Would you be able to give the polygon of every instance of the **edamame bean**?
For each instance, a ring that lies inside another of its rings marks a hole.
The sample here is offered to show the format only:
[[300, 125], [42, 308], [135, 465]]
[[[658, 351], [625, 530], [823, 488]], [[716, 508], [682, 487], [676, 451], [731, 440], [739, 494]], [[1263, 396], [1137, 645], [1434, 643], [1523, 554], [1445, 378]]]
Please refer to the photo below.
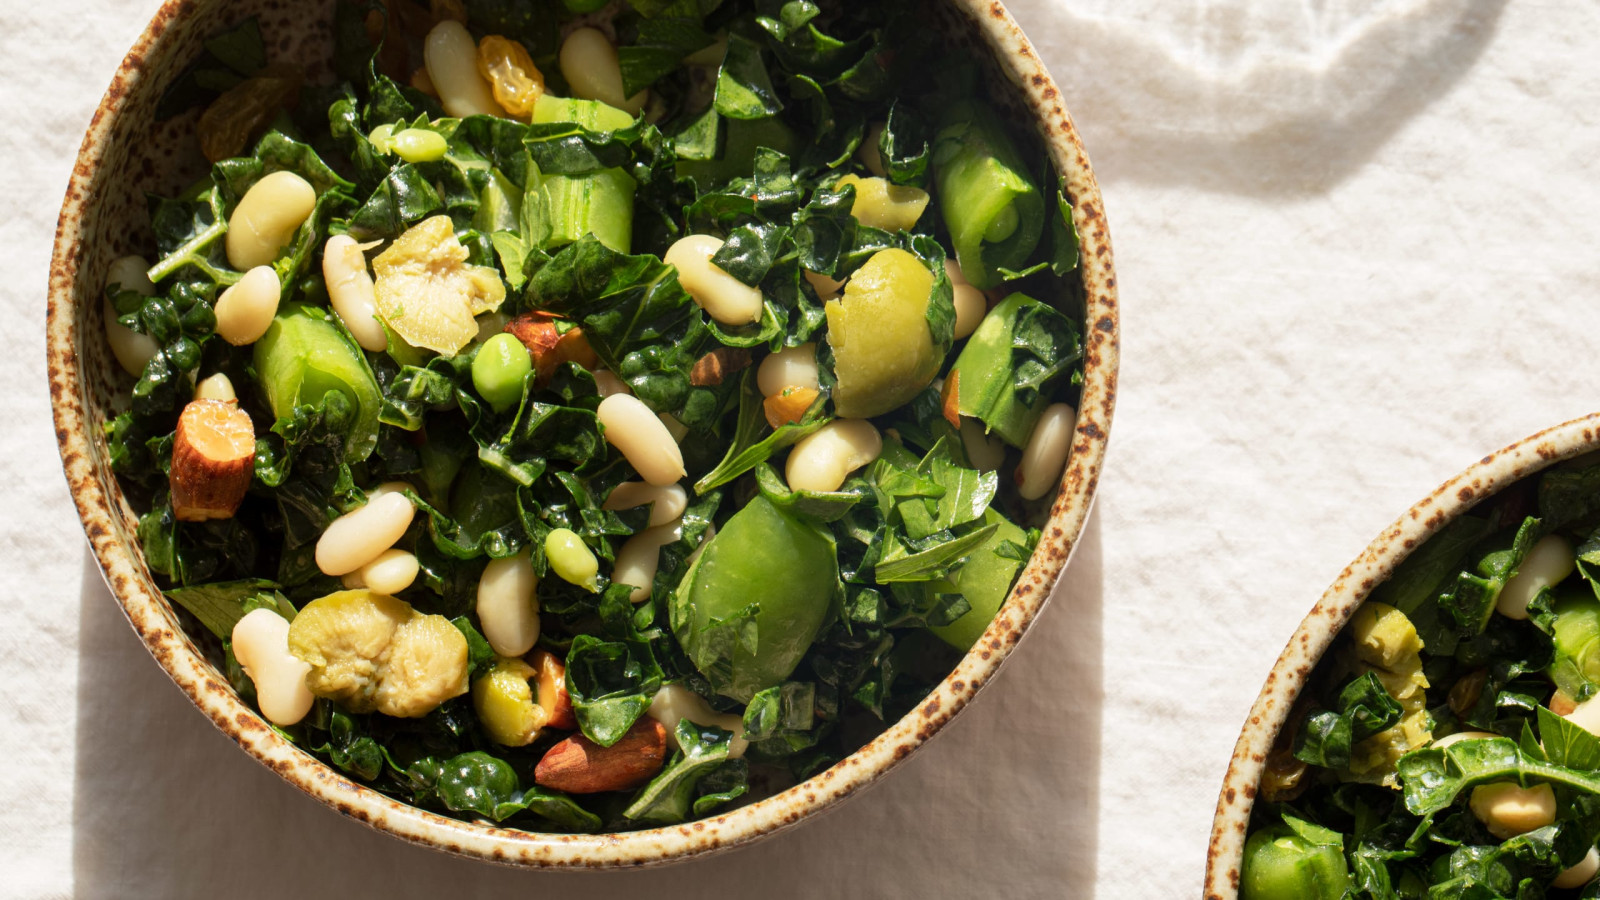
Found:
[[491, 560], [485, 569], [477, 589], [476, 611], [485, 637], [497, 654], [506, 657], [519, 657], [531, 650], [538, 639], [540, 631], [539, 608], [536, 596], [538, 580], [531, 563], [530, 551], [525, 548], [512, 556]]
[[272, 263], [314, 209], [317, 192], [306, 180], [293, 172], [278, 171], [266, 175], [249, 188], [229, 218], [225, 244], [227, 260], [232, 267], [241, 271]]
[[758, 388], [765, 397], [770, 397], [788, 388], [805, 388], [816, 390], [820, 388], [819, 372], [816, 360], [816, 344], [808, 342], [795, 347], [786, 348], [771, 354], [762, 360], [757, 373]]
[[593, 553], [576, 533], [568, 529], [558, 528], [548, 534], [545, 541], [545, 554], [551, 569], [565, 581], [595, 593], [598, 589], [598, 561]]
[[216, 333], [230, 344], [237, 346], [252, 344], [263, 336], [271, 325], [278, 309], [281, 292], [281, 282], [275, 269], [269, 265], [259, 265], [246, 272], [239, 281], [225, 290], [215, 303]]
[[342, 516], [329, 525], [317, 542], [315, 556], [318, 567], [326, 575], [341, 576], [360, 569], [391, 547], [404, 535], [414, 515], [415, 507], [406, 495], [399, 493], [374, 493], [364, 506]]
[[635, 587], [630, 596], [630, 601], [635, 604], [643, 602], [651, 596], [653, 582], [658, 569], [660, 547], [678, 540], [681, 536], [681, 519], [669, 523], [645, 529], [630, 537], [618, 551], [611, 579], [612, 583], [631, 585]]
[[687, 493], [681, 485], [675, 484], [657, 486], [640, 481], [619, 483], [607, 497], [603, 505], [605, 510], [624, 510], [646, 505], [651, 506], [647, 525], [651, 527], [662, 525], [680, 518], [687, 506]]
[[744, 325], [760, 321], [764, 300], [760, 291], [741, 282], [711, 262], [712, 257], [720, 250], [724, 242], [712, 235], [695, 234], [679, 239], [669, 248], [662, 260], [677, 269], [679, 282], [695, 301], [716, 321], [725, 325]]
[[665, 424], [641, 401], [629, 394], [615, 394], [605, 398], [598, 407], [597, 414], [608, 442], [617, 448], [646, 482], [658, 486], [672, 485], [686, 474], [680, 449]]
[[1036, 500], [1046, 495], [1060, 480], [1070, 449], [1076, 415], [1076, 411], [1067, 403], [1055, 403], [1044, 410], [1030, 435], [1014, 477], [1020, 494], [1026, 500]]
[[786, 465], [786, 478], [791, 489], [824, 492], [836, 491], [850, 473], [874, 461], [882, 451], [882, 439], [876, 428], [865, 419], [836, 419], [798, 442], [790, 453]]
[[428, 34], [424, 43], [424, 56], [427, 74], [447, 115], [460, 118], [478, 114], [505, 117], [505, 112], [494, 100], [490, 86], [477, 69], [477, 45], [464, 25], [457, 21], [447, 20], [438, 23]]
[[[118, 316], [114, 305], [108, 297], [103, 304], [103, 315], [108, 342], [119, 365], [132, 376], [139, 377], [149, 361], [159, 350], [159, 346], [153, 338], [122, 325], [117, 320]], [[140, 256], [126, 256], [118, 259], [112, 263], [107, 279], [107, 290], [129, 290], [144, 296], [154, 296], [155, 288], [146, 274], [150, 264]]]
[[491, 337], [480, 347], [472, 363], [471, 369], [474, 386], [496, 412], [504, 412], [521, 401], [525, 380], [533, 370], [530, 352], [514, 335], [502, 332]]
[[448, 150], [448, 144], [443, 135], [429, 129], [409, 128], [393, 134], [388, 141], [388, 149], [407, 162], [414, 163], [430, 162], [442, 158]]
[[378, 153], [385, 154], [390, 153], [390, 141], [394, 133], [394, 124], [386, 123], [376, 127], [368, 134], [368, 141]]
[[592, 26], [575, 29], [562, 43], [559, 54], [559, 66], [574, 96], [584, 99], [600, 101], [636, 116], [648, 99], [648, 91], [642, 90], [630, 97], [623, 96], [623, 79], [616, 49], [604, 33]]
[[1572, 546], [1561, 536], [1552, 534], [1542, 538], [1531, 548], [1511, 579], [1507, 581], [1497, 599], [1496, 609], [1503, 615], [1518, 620], [1528, 618], [1528, 606], [1541, 590], [1559, 583], [1574, 571], [1576, 559]]
[[347, 235], [334, 235], [325, 244], [322, 269], [331, 305], [362, 349], [372, 352], [382, 352], [388, 347], [388, 337], [381, 320], [377, 319], [375, 285], [369, 272], [363, 250], [374, 244], [362, 245]]
[[218, 372], [200, 381], [196, 386], [193, 399], [198, 400], [213, 400], [225, 402], [237, 402], [237, 396], [231, 381], [226, 374]]
[[1470, 797], [1469, 808], [1493, 836], [1504, 840], [1548, 825], [1555, 821], [1556, 803], [1552, 787], [1545, 782], [1526, 789], [1514, 782], [1504, 781], [1475, 786]]
[[279, 726], [291, 726], [300, 721], [309, 711], [315, 699], [304, 681], [312, 666], [292, 655], [288, 647], [289, 621], [271, 610], [260, 607], [245, 615], [235, 625], [230, 636], [233, 655], [254, 685], [259, 709], [268, 720]]

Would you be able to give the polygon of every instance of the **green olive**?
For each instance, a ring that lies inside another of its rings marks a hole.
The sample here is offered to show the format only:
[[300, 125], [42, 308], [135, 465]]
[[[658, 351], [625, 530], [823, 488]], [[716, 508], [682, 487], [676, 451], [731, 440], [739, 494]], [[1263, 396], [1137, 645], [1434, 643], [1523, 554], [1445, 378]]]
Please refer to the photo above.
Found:
[[904, 405], [929, 384], [938, 373], [946, 347], [936, 347], [926, 318], [935, 277], [917, 257], [906, 251], [892, 248], [877, 252], [851, 276], [841, 299], [827, 302], [825, 309], [828, 325], [828, 341], [834, 354], [837, 383], [833, 396], [838, 415], [851, 418], [870, 418]]
[[1324, 832], [1333, 839], [1326, 842], [1316, 842], [1283, 824], [1259, 830], [1249, 838], [1244, 851], [1240, 889], [1240, 900], [1338, 900], [1344, 896], [1350, 882], [1348, 868], [1336, 834], [1301, 822], [1300, 830], [1319, 834]]
[[513, 334], [501, 333], [491, 337], [480, 347], [472, 363], [471, 370], [474, 387], [496, 412], [503, 412], [521, 402], [524, 382], [533, 369], [531, 355], [525, 346]]

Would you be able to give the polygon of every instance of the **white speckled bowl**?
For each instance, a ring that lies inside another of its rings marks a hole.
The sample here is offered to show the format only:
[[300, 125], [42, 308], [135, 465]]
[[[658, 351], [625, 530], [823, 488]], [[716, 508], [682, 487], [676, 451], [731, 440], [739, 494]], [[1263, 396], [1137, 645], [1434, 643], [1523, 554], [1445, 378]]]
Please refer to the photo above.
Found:
[[1081, 239], [1086, 305], [1085, 381], [1071, 458], [1042, 539], [1009, 599], [977, 645], [919, 707], [838, 765], [788, 790], [715, 817], [672, 827], [619, 834], [577, 835], [538, 834], [449, 819], [412, 807], [352, 782], [277, 735], [233, 691], [217, 666], [191, 639], [155, 584], [140, 554], [135, 518], [111, 472], [101, 428], [114, 397], [128, 387], [103, 338], [100, 292], [111, 260], [148, 245], [145, 191], [171, 192], [204, 170], [192, 136], [193, 113], [153, 125], [154, 106], [165, 88], [201, 50], [201, 40], [248, 16], [259, 15], [272, 60], [292, 60], [325, 75], [332, 50], [331, 4], [325, 0], [168, 0], [121, 65], [86, 133], [61, 212], [51, 268], [47, 333], [48, 363], [56, 429], [66, 475], [95, 554], [131, 624], [157, 661], [198, 708], [248, 753], [309, 795], [374, 828], [448, 852], [518, 865], [572, 867], [634, 866], [683, 859], [748, 842], [818, 813], [875, 781], [927, 741], [989, 681], [1043, 607], [1084, 526], [1104, 458], [1114, 402], [1118, 356], [1118, 312], [1109, 236], [1095, 177], [1056, 87], [1019, 28], [999, 2], [951, 0], [929, 11], [953, 46], [984, 54], [993, 62], [989, 73], [1011, 115], [1032, 120], [1065, 178]]
[[1506, 487], [1557, 462], [1600, 449], [1600, 412], [1542, 431], [1487, 456], [1439, 487], [1391, 525], [1336, 579], [1300, 625], [1275, 664], [1249, 714], [1233, 753], [1218, 801], [1208, 851], [1204, 898], [1208, 900], [1224, 900], [1238, 896], [1241, 863], [1253, 805], [1267, 756], [1300, 693], [1319, 660], [1356, 609], [1416, 548], [1454, 519]]

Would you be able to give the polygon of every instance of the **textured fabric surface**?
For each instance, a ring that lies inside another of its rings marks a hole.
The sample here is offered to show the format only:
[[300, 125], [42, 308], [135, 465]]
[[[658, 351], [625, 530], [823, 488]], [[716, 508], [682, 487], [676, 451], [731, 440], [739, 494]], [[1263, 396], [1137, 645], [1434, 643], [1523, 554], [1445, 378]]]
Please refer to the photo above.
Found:
[[447, 858], [373, 833], [308, 800], [246, 757], [191, 708], [134, 639], [85, 548], [52, 442], [41, 341], [49, 244], [71, 161], [100, 92], [156, 3], [6, 0], [0, 7], [1, 198], [0, 314], [0, 564], [0, 897], [93, 897], [481, 895], [686, 898], [719, 891], [772, 898], [1189, 897], [1197, 893], [1216, 790], [1247, 707], [1291, 630], [1341, 568], [1411, 503], [1487, 451], [1595, 408], [1600, 326], [1600, 111], [1600, 9], [1588, 4], [1478, 0], [1348, 0], [1344, 2], [1017, 0], [1011, 5], [1062, 86], [1104, 186], [1124, 308], [1121, 392], [1098, 510], [1053, 604], [999, 679], [944, 734], [885, 782], [820, 819], [741, 851], [664, 870], [588, 875], [515, 872]]

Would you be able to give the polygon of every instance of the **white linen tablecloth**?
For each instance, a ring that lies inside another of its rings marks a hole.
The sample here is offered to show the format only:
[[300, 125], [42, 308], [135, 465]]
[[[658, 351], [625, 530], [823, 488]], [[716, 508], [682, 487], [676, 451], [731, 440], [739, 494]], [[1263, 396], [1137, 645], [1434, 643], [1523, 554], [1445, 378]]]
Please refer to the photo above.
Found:
[[426, 896], [880, 898], [1196, 896], [1216, 790], [1244, 714], [1292, 628], [1342, 567], [1405, 508], [1473, 460], [1532, 431], [1600, 408], [1600, 6], [1530, 0], [1354, 0], [1298, 3], [1232, 0], [1016, 0], [1010, 5], [1058, 79], [1100, 175], [1114, 238], [1124, 316], [1121, 391], [1098, 509], [1053, 604], [1000, 678], [943, 735], [882, 784], [816, 821], [737, 852], [660, 870], [594, 874], [525, 873], [452, 859], [375, 834], [313, 802], [246, 757], [191, 708], [135, 640], [88, 553], [61, 474], [49, 419], [42, 336], [48, 255], [57, 211], [80, 136], [116, 65], [157, 4], [152, 0], [0, 4], [0, 249], [0, 510], [0, 895], [17, 897]]

